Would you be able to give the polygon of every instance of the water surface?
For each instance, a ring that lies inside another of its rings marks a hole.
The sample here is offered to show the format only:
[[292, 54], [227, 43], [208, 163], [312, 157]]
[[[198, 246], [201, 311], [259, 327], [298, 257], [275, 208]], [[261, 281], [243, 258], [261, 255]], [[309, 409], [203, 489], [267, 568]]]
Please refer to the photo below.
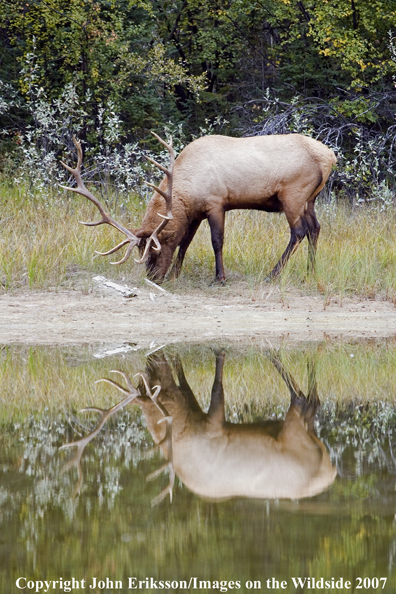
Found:
[[[140, 350], [106, 356], [105, 350], [88, 347], [84, 350], [7, 347], [1, 351], [2, 400], [0, 470], [0, 593], [44, 590], [39, 581], [51, 581], [48, 592], [84, 592], [157, 591], [165, 580], [163, 591], [220, 591], [241, 590], [299, 592], [308, 591], [396, 592], [396, 400], [394, 392], [396, 369], [396, 345], [391, 341], [364, 343], [308, 344], [274, 351], [266, 345], [250, 346], [208, 345], [168, 347], [148, 357]], [[109, 383], [94, 383], [104, 377], [118, 383], [124, 392]], [[99, 410], [80, 413], [86, 407], [109, 411], [103, 418]], [[117, 412], [110, 409], [125, 399]], [[146, 481], [163, 466], [163, 472]], [[124, 375], [111, 373], [116, 368]], [[78, 442], [74, 447], [59, 448]]]

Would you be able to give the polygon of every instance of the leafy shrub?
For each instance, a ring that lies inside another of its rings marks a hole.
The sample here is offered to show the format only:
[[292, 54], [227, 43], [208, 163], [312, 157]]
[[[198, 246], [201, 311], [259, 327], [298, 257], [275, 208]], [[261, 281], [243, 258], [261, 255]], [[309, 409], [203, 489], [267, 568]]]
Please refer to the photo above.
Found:
[[313, 97], [298, 97], [289, 103], [280, 100], [268, 90], [259, 100], [252, 101], [244, 107], [245, 127], [245, 135], [260, 135], [294, 133], [301, 133], [316, 138], [334, 150], [336, 154], [338, 162], [331, 175], [325, 191], [329, 201], [333, 191], [340, 197], [346, 198], [354, 205], [360, 205], [367, 202], [382, 210], [393, 206], [393, 196], [396, 186], [396, 151], [395, 146], [396, 124], [395, 116], [396, 100], [396, 92], [380, 93], [373, 93], [364, 97], [352, 95], [350, 100], [344, 101], [337, 99], [327, 101]]

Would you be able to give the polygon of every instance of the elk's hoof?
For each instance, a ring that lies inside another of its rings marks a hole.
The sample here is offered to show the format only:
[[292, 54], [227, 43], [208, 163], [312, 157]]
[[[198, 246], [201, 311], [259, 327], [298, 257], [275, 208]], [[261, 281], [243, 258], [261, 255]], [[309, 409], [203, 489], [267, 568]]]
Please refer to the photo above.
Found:
[[277, 275], [268, 274], [270, 275], [268, 275], [263, 279], [263, 283], [269, 283], [275, 280], [276, 276]]
[[225, 286], [227, 282], [227, 280], [225, 279], [219, 279], [215, 278], [209, 285], [210, 287], [212, 286], [216, 286], [220, 285]]

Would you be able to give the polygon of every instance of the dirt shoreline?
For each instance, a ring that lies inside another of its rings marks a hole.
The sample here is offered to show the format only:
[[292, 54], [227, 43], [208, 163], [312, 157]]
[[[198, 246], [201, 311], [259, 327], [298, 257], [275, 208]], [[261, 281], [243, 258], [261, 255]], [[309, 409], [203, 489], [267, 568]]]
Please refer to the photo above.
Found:
[[191, 343], [214, 341], [255, 341], [260, 340], [297, 342], [330, 339], [384, 338], [396, 335], [396, 309], [392, 303], [381, 301], [363, 301], [356, 299], [333, 300], [326, 306], [323, 298], [288, 293], [281, 297], [279, 292], [271, 288], [253, 296], [247, 292], [236, 295], [209, 295], [196, 293], [180, 296], [149, 287], [137, 290], [137, 296], [127, 298], [103, 287], [90, 294], [84, 294], [78, 291], [66, 291], [43, 293], [7, 294], [0, 296], [0, 344], [56, 345], [75, 345], [92, 344], [115, 345], [130, 343], [142, 348], [178, 342]]

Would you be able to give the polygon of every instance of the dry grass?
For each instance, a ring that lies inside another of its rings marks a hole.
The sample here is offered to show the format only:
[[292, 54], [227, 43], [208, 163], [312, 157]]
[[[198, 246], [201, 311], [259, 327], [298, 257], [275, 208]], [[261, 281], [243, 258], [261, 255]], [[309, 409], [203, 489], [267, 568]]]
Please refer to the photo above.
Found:
[[[140, 282], [144, 276], [144, 267], [135, 264], [132, 258], [122, 267], [110, 267], [111, 256], [105, 258], [95, 255], [95, 249], [105, 251], [119, 242], [119, 234], [107, 225], [92, 229], [78, 224], [79, 220], [97, 219], [95, 209], [80, 196], [60, 194], [50, 200], [28, 196], [23, 188], [0, 187], [2, 207], [0, 225], [0, 285], [4, 291], [26, 288], [37, 290], [55, 290], [60, 287], [73, 287], [76, 276], [84, 280], [83, 287], [89, 290], [92, 274], [104, 274], [115, 279], [125, 278], [134, 283]], [[335, 213], [329, 214], [319, 208], [319, 217], [322, 227], [318, 249], [316, 274], [307, 276], [307, 245], [305, 240], [291, 259], [280, 279], [275, 281], [284, 290], [298, 288], [311, 294], [319, 294], [329, 299], [334, 295], [353, 295], [365, 298], [382, 298], [396, 302], [396, 215], [391, 211], [380, 213], [364, 210], [353, 212], [340, 204]], [[235, 211], [227, 214], [224, 253], [225, 266], [230, 284], [238, 282], [252, 289], [257, 289], [279, 258], [289, 240], [289, 228], [284, 216], [250, 211]], [[165, 283], [182, 293], [193, 288], [206, 289], [214, 277], [214, 260], [208, 225], [204, 221], [188, 251], [180, 279]], [[114, 216], [132, 228], [138, 226], [142, 216], [142, 208], [132, 198], [123, 210], [114, 211]]]

